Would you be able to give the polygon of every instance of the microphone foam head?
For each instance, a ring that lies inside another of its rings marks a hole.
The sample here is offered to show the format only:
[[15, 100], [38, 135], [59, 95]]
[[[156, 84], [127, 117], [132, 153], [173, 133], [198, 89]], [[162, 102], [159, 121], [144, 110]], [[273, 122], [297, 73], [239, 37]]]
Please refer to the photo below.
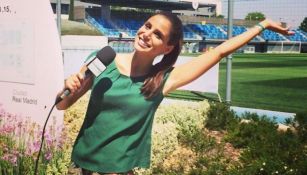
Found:
[[99, 51], [97, 53], [96, 57], [106, 66], [108, 66], [114, 59], [116, 55], [115, 51], [109, 46], [106, 46]]

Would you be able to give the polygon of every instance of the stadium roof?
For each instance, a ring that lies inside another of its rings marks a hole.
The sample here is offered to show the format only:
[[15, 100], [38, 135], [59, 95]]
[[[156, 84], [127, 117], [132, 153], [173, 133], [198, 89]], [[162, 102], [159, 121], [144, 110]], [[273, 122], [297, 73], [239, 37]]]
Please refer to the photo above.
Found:
[[[140, 8], [147, 9], [166, 10], [194, 10], [192, 6], [192, 2], [180, 0], [80, 0], [83, 2], [92, 3], [101, 5], [114, 6], [127, 7]], [[215, 7], [215, 5], [213, 4], [199, 3], [199, 8], [206, 7]]]
[[[86, 1], [82, 2], [78, 1], [74, 1], [74, 5], [77, 6], [91, 7], [95, 6], [96, 7], [100, 7], [100, 5], [93, 4], [89, 3], [84, 2]], [[69, 5], [70, 4], [70, 0], [61, 0], [61, 4]], [[50, 0], [50, 3], [55, 4], [57, 3], [57, 0]]]

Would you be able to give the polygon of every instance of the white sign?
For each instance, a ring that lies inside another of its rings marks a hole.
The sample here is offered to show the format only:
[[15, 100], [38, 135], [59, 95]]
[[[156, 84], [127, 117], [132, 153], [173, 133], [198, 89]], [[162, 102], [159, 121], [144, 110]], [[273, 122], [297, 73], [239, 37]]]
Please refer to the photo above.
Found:
[[[214, 93], [218, 94], [218, 90], [219, 70], [219, 63], [218, 63], [211, 68], [204, 74], [197, 79], [190, 83], [178, 89], [193, 91]], [[178, 65], [183, 64], [191, 60], [192, 59], [197, 59], [194, 57], [186, 57], [180, 56], [177, 61], [175, 65], [175, 66]]]
[[[4, 109], [8, 112], [25, 117], [30, 117], [32, 120], [41, 124], [45, 121], [49, 111], [54, 103], [57, 92], [61, 90], [63, 86], [63, 69], [60, 42], [56, 25], [49, 0], [29, 0], [25, 1], [15, 0], [1, 0], [0, 3], [0, 82], [0, 103]], [[62, 123], [63, 112], [55, 110], [52, 114], [51, 118], [56, 117], [58, 125]]]
[[[206, 92], [218, 94], [218, 90], [219, 70], [219, 63], [218, 63], [215, 65], [202, 75], [200, 77], [188, 84], [179, 88], [179, 89], [184, 90], [195, 91], [202, 92]], [[196, 57], [180, 56], [179, 56], [174, 66], [180, 65], [185, 63], [193, 59], [197, 59]], [[162, 58], [162, 56], [159, 56], [158, 58], [154, 60], [154, 64], [159, 63]]]

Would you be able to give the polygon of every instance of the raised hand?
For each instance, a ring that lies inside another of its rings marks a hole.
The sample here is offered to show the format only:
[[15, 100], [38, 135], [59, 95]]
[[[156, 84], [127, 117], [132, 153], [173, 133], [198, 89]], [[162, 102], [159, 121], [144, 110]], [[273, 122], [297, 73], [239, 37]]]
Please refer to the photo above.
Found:
[[284, 35], [292, 35], [296, 32], [289, 30], [289, 27], [283, 27], [281, 23], [279, 22], [274, 21], [270, 19], [266, 19], [258, 24], [262, 25], [265, 28]]

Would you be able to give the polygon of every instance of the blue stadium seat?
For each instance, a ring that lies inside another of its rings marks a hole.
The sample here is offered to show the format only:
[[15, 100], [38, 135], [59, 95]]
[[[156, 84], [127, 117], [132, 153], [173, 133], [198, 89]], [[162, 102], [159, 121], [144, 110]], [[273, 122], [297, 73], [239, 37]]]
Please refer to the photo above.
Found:
[[264, 30], [261, 35], [262, 38], [266, 40], [273, 41], [285, 41], [285, 39], [281, 37], [278, 33], [268, 30]]
[[196, 33], [203, 37], [205, 37], [209, 39], [226, 39], [227, 37], [223, 32], [218, 29], [218, 27], [212, 24], [200, 25], [202, 24], [191, 24], [187, 26], [189, 27]]
[[294, 35], [286, 37], [291, 41], [296, 41], [307, 42], [307, 35], [304, 34], [304, 32], [298, 29], [292, 31], [296, 32], [295, 33]]
[[[232, 35], [235, 36], [239, 35], [246, 31], [247, 31], [246, 27], [242, 26], [233, 26], [233, 30]], [[228, 31], [228, 26], [226, 25], [222, 25], [222, 29], [226, 32]]]

